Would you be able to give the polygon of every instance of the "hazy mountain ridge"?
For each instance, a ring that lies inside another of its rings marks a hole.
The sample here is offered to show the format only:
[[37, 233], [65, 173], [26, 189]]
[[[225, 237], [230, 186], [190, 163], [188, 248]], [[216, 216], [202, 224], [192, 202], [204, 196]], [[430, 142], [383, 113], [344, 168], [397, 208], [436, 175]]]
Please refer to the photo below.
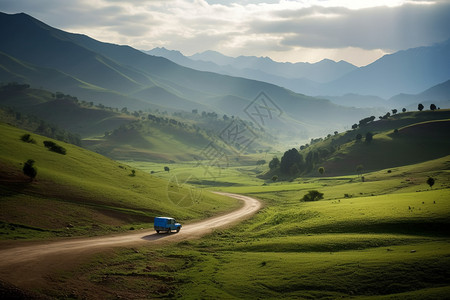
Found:
[[[128, 46], [122, 46], [96, 41], [84, 35], [68, 33], [51, 27], [25, 14], [8, 15], [0, 14], [0, 20], [2, 25], [0, 51], [25, 63], [58, 71], [83, 83], [74, 88], [78, 90], [73, 94], [74, 87], [69, 92], [66, 86], [60, 86], [61, 91], [112, 107], [126, 107], [134, 109], [160, 108], [163, 103], [165, 108], [172, 111], [179, 110], [180, 101], [187, 100], [183, 109], [188, 110], [192, 109], [209, 110], [247, 118], [244, 109], [262, 90], [273, 99], [284, 113], [282, 117], [284, 121], [272, 126], [285, 126], [278, 128], [282, 132], [286, 125], [296, 132], [306, 136], [320, 134], [351, 123], [354, 119], [368, 115], [370, 111], [335, 106], [327, 100], [322, 100], [295, 93], [275, 85], [259, 81], [227, 76], [209, 72], [202, 72], [180, 66], [166, 59], [145, 54]], [[235, 106], [226, 110], [217, 110], [209, 100], [231, 96], [247, 100], [239, 107]], [[40, 86], [40, 82], [24, 75], [24, 79], [32, 79], [30, 84]], [[58, 85], [60, 78], [52, 83], [45, 82], [45, 87]], [[9, 80], [17, 80], [19, 74], [11, 75]], [[5, 28], [18, 28], [13, 33]], [[327, 119], [327, 123], [320, 122], [321, 117]], [[6, 75], [3, 80], [8, 80]]]
[[334, 103], [341, 105], [357, 107], [378, 107], [387, 109], [391, 109], [395, 108], [399, 110], [405, 108], [408, 110], [416, 110], [419, 103], [423, 104], [425, 107], [429, 107], [432, 103], [438, 107], [445, 108], [450, 108], [450, 80], [447, 81], [436, 85], [418, 94], [407, 94], [401, 93], [386, 100], [380, 97], [376, 96], [353, 94], [347, 94], [340, 96], [320, 96], [323, 98], [328, 99]]
[[347, 93], [354, 93], [366, 95], [375, 95], [384, 98], [388, 98], [401, 93], [415, 94], [450, 79], [450, 40], [432, 46], [413, 48], [386, 55], [374, 62], [366, 66], [353, 71], [334, 81], [321, 86], [327, 95], [341, 95]]
[[[450, 46], [450, 40], [430, 46], [407, 49], [384, 56], [370, 64], [359, 68], [343, 61], [337, 62], [325, 59], [314, 64], [304, 63], [278, 63], [266, 57], [239, 56], [235, 58], [227, 56], [215, 51], [207, 51], [189, 56], [185, 56], [178, 51], [161, 48], [156, 48], [145, 52], [150, 54], [164, 57], [177, 63], [191, 68], [264, 81], [288, 88], [296, 92], [315, 96], [322, 95], [328, 96], [321, 96], [338, 104], [359, 107], [370, 107], [383, 106], [383, 99], [393, 98], [400, 94], [418, 94], [423, 91], [450, 79]], [[361, 95], [359, 101], [353, 101], [356, 95]], [[391, 101], [387, 101], [384, 106], [389, 106]], [[374, 97], [380, 98], [373, 102]]]
[[450, 108], [450, 80], [447, 81], [434, 86], [418, 94], [413, 95], [409, 94], [400, 94], [390, 98], [388, 102], [392, 105], [405, 106], [408, 108], [412, 108], [416, 109], [418, 103], [422, 103], [425, 107], [429, 107], [429, 105], [434, 104], [438, 107], [445, 108]]
[[164, 48], [156, 48], [144, 52], [148, 54], [163, 57], [183, 66], [203, 71], [208, 71], [226, 75], [235, 76], [267, 82], [281, 86], [303, 94], [316, 94], [321, 83], [331, 81], [340, 77], [357, 68], [357, 67], [344, 61], [336, 62], [326, 59], [316, 63], [287, 63], [276, 62], [267, 57], [241, 56], [235, 58], [227, 56], [215, 51], [207, 51], [189, 56], [185, 56], [178, 51], [174, 50], [168, 50]]

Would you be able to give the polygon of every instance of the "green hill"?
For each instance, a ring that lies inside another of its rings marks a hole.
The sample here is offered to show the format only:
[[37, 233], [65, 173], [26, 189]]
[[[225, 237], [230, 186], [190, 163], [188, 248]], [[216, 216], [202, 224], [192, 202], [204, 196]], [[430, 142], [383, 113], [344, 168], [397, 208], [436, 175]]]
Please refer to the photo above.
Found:
[[[450, 110], [432, 111], [400, 114], [386, 120], [381, 120], [367, 126], [361, 127], [352, 134], [356, 136], [359, 132], [364, 138], [368, 131], [374, 133], [372, 142], [363, 141], [358, 142], [354, 139], [341, 146], [339, 151], [328, 158], [323, 165], [329, 173], [340, 172], [350, 173], [355, 172], [358, 165], [362, 165], [364, 171], [376, 170], [421, 162], [442, 157], [450, 154]], [[351, 133], [346, 133], [347, 137], [351, 136]]]
[[[0, 107], [4, 107], [8, 110], [13, 109], [8, 116], [0, 114], [0, 120], [11, 123], [18, 127], [43, 135], [71, 142], [71, 139], [59, 137], [73, 133], [77, 134], [83, 141], [75, 143], [114, 159], [168, 162], [169, 161], [193, 161], [209, 143], [213, 142], [227, 153], [237, 152], [236, 144], [226, 144], [218, 135], [235, 122], [233, 117], [221, 116], [212, 112], [204, 112], [174, 113], [170, 116], [166, 113], [129, 112], [124, 109], [110, 108], [103, 105], [96, 105], [59, 92], [55, 93], [39, 89], [34, 89], [25, 84], [11, 83], [0, 87]], [[267, 147], [270, 143], [273, 147], [273, 138], [248, 122], [244, 123], [259, 137], [245, 150], [253, 152]], [[65, 130], [69, 133], [55, 133], [56, 127]], [[43, 122], [48, 123], [45, 127]]]
[[406, 126], [398, 129], [398, 133], [386, 131], [375, 134], [371, 143], [353, 141], [344, 145], [339, 152], [334, 154], [327, 159], [323, 164], [328, 173], [354, 173], [358, 165], [363, 165], [363, 172], [421, 162], [442, 157], [450, 153], [450, 120], [436, 120]]
[[[171, 215], [183, 221], [198, 219], [235, 207], [237, 201], [205, 192], [181, 205], [175, 205], [178, 199], [191, 192], [190, 188], [177, 186], [138, 170], [134, 171], [129, 167], [82, 148], [33, 134], [31, 136], [35, 143], [22, 142], [21, 137], [28, 132], [0, 123], [0, 196], [0, 239], [37, 238], [65, 236], [95, 235], [141, 227], [148, 227], [156, 215]], [[36, 178], [32, 181], [22, 173], [23, 163], [32, 158], [38, 171]], [[66, 156], [50, 151], [42, 145], [44, 140], [50, 140], [67, 149]]]
[[318, 168], [323, 167], [325, 171], [323, 176], [330, 176], [361, 173], [427, 161], [445, 156], [450, 154], [450, 110], [434, 110], [436, 111], [407, 112], [384, 117], [377, 121], [367, 121], [368, 117], [361, 120], [359, 126], [354, 125], [355, 129], [342, 133], [329, 134], [326, 138], [311, 139], [310, 144], [302, 145], [299, 152], [300, 156], [299, 160], [291, 163], [297, 165], [294, 167], [287, 166], [282, 173], [282, 169], [273, 169], [264, 176], [268, 178], [275, 174], [280, 175], [284, 178], [298, 177], [300, 174], [319, 175]]
[[[54, 93], [44, 90], [31, 88], [27, 85], [11, 83], [0, 87], [0, 107], [4, 107], [11, 108], [17, 112], [23, 114], [35, 116], [44, 121], [79, 135], [83, 138], [88, 137], [102, 135], [107, 131], [113, 130], [123, 124], [128, 123], [136, 119], [135, 117], [118, 112], [118, 109], [109, 108], [102, 105], [94, 106], [92, 102], [80, 101], [75, 97], [58, 92]], [[32, 128], [24, 127], [28, 130], [33, 130]]]

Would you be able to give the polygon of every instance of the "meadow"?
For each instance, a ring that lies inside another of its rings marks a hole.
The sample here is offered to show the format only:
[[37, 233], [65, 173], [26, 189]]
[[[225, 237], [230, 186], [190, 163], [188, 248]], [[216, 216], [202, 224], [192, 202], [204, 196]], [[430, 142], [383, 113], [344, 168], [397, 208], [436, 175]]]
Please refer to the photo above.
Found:
[[[206, 192], [199, 194], [201, 201], [193, 203], [193, 197], [184, 197], [192, 191], [187, 187], [174, 184], [122, 163], [117, 162], [85, 149], [35, 134], [30, 134], [35, 143], [23, 142], [20, 137], [28, 132], [0, 122], [0, 138], [2, 142], [0, 146], [0, 240], [25, 240], [61, 237], [97, 235], [151, 227], [154, 217], [160, 215], [170, 215], [184, 222], [196, 220], [234, 209], [238, 206], [237, 201], [226, 197]], [[23, 164], [29, 159], [34, 159], [37, 175], [33, 181], [22, 173]], [[67, 149], [66, 155], [53, 152], [44, 147], [43, 142], [49, 140]]]
[[[246, 175], [254, 166], [241, 166], [225, 170], [220, 182], [213, 187], [203, 184], [198, 188], [244, 193], [263, 200], [264, 208], [252, 218], [232, 228], [217, 230], [212, 234], [199, 240], [184, 241], [174, 245], [152, 246], [130, 249], [120, 249], [97, 256], [64, 279], [64, 284], [73, 288], [72, 284], [82, 278], [103, 297], [111, 299], [111, 294], [129, 298], [234, 299], [277, 299], [281, 298], [320, 299], [352, 298], [361, 299], [444, 299], [450, 290], [450, 242], [448, 229], [450, 221], [450, 178], [449, 174], [450, 156], [432, 161], [364, 174], [364, 183], [360, 176], [300, 178], [291, 182], [269, 182]], [[324, 193], [324, 200], [310, 202], [300, 202], [301, 197], [312, 188]], [[196, 169], [177, 165], [172, 170], [200, 172]], [[436, 182], [431, 189], [425, 181], [431, 175]], [[48, 290], [54, 295], [62, 296], [61, 292]], [[156, 173], [168, 177], [171, 172]], [[157, 165], [147, 166], [156, 170]]]

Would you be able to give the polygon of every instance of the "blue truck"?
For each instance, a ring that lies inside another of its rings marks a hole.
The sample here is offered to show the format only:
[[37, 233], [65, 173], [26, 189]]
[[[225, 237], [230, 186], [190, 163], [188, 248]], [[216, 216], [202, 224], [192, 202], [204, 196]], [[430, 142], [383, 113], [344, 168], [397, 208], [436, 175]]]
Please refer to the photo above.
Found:
[[155, 217], [154, 220], [154, 228], [158, 234], [160, 231], [164, 231], [170, 234], [172, 230], [176, 230], [176, 232], [179, 232], [182, 226], [181, 224], [177, 223], [175, 219], [174, 218], [166, 217]]

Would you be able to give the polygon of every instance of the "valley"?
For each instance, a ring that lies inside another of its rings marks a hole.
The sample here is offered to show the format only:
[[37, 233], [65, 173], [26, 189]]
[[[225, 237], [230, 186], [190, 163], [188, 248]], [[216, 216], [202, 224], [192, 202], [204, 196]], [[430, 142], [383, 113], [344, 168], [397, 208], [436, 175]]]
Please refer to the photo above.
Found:
[[[358, 67], [344, 61], [336, 62], [326, 59], [313, 63], [279, 63], [267, 57], [243, 56], [233, 57], [210, 51], [187, 56], [160, 47], [146, 52], [129, 46], [113, 44], [52, 27], [25, 13], [9, 14], [0, 12], [0, 251], [0, 299], [414, 299], [446, 299], [450, 290], [450, 107], [448, 55], [449, 41], [403, 50], [383, 56], [367, 66]], [[183, 226], [179, 233], [156, 233], [153, 226], [155, 216], [173, 217]]]

